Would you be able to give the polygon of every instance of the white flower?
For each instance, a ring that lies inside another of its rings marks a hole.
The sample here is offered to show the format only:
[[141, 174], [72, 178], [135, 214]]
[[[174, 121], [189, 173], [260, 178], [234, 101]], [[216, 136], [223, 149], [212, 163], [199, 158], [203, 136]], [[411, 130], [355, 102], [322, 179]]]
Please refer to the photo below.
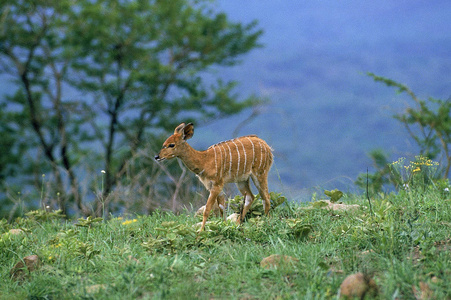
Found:
[[444, 189], [445, 192], [449, 192], [449, 188], [448, 187]]
[[105, 170], [101, 170], [101, 173], [105, 174], [107, 172]]

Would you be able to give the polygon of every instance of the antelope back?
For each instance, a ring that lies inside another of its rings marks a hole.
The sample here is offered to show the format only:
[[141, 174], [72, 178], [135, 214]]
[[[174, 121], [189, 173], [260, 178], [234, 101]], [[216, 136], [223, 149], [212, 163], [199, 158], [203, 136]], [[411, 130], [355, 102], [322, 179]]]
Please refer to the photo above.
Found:
[[217, 176], [224, 179], [228, 182], [240, 181], [248, 178], [251, 173], [257, 176], [262, 176], [268, 173], [273, 161], [273, 156], [271, 147], [263, 140], [254, 135], [249, 135], [222, 142], [211, 146], [206, 150], [214, 155], [214, 166]]

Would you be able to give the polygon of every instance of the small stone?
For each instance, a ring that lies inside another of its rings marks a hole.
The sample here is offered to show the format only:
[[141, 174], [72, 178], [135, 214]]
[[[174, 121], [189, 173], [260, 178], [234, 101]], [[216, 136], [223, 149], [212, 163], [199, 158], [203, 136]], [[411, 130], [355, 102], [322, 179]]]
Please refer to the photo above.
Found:
[[340, 291], [341, 297], [348, 298], [354, 298], [356, 297], [360, 299], [364, 299], [365, 295], [369, 294], [373, 295], [377, 295], [377, 288], [376, 284], [373, 279], [359, 272], [359, 273], [349, 275], [345, 279], [340, 286]]
[[237, 222], [239, 218], [240, 215], [236, 213], [235, 213], [231, 214], [231, 215], [227, 217], [227, 220], [234, 221], [232, 222]]
[[318, 200], [320, 201], [313, 202], [311, 206], [304, 208], [307, 209], [311, 209], [315, 208], [322, 209], [326, 209], [334, 211], [349, 211], [356, 210], [360, 208], [360, 205], [354, 204], [334, 203], [329, 200]]
[[11, 269], [10, 274], [10, 275], [13, 280], [23, 280], [26, 275], [40, 267], [41, 262], [38, 256], [36, 255], [32, 255], [30, 256], [25, 257], [20, 261]]
[[[221, 211], [217, 203], [214, 203], [210, 212], [210, 215], [213, 214], [216, 216], [220, 216], [221, 215]], [[194, 216], [196, 217], [201, 216], [203, 216], [203, 214], [205, 210], [206, 205], [202, 205], [197, 211]]]
[[419, 282], [420, 291], [418, 291], [413, 285], [413, 289], [414, 293], [415, 294], [417, 299], [421, 300], [432, 299], [434, 298], [434, 295], [428, 284], [424, 282]]
[[129, 261], [133, 261], [134, 262], [139, 263], [139, 260], [133, 256], [131, 255], [129, 255], [128, 258]]
[[86, 288], [86, 292], [90, 294], [96, 294], [100, 292], [101, 291], [106, 290], [107, 286], [106, 284], [94, 284], [96, 285], [87, 286]]
[[9, 232], [9, 234], [13, 235], [17, 235], [24, 234], [24, 231], [21, 229], [10, 229]]
[[261, 267], [267, 269], [274, 268], [278, 268], [281, 266], [285, 265], [290, 265], [294, 264], [299, 261], [297, 258], [285, 255], [273, 254], [263, 259], [260, 263]]

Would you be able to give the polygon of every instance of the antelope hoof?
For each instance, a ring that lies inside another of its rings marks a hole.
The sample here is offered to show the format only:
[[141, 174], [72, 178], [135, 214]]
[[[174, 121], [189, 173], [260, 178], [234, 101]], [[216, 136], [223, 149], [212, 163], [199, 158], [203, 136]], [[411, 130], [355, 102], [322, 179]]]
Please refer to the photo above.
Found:
[[236, 222], [239, 226], [240, 225], [243, 223], [244, 219], [243, 219], [241, 214], [239, 215], [238, 216]]

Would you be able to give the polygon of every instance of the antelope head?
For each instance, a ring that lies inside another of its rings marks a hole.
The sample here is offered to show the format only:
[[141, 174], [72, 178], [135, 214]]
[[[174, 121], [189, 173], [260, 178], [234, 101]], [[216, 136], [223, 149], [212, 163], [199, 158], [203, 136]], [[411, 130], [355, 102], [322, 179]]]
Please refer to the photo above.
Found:
[[159, 153], [155, 156], [155, 160], [160, 161], [173, 158], [178, 156], [185, 151], [186, 140], [192, 137], [194, 133], [194, 127], [192, 123], [184, 124], [186, 123], [182, 123], [176, 127], [173, 135], [172, 135], [164, 142], [162, 147]]

